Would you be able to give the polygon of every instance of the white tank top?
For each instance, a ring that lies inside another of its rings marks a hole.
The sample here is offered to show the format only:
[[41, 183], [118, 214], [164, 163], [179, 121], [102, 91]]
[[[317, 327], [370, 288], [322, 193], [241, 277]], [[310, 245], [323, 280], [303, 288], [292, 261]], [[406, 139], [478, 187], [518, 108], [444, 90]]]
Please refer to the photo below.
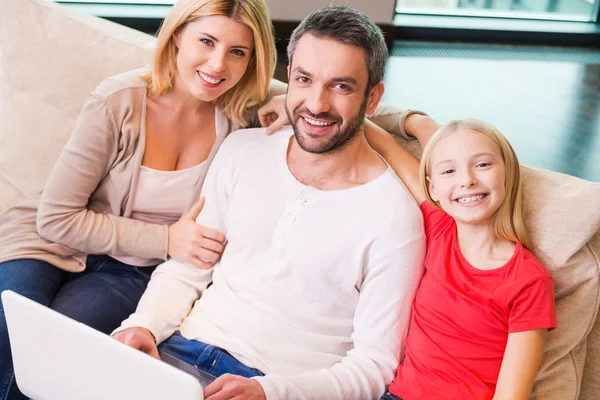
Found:
[[[190, 203], [190, 199], [196, 191], [196, 184], [206, 162], [203, 162], [195, 166], [186, 169], [174, 171], [162, 171], [143, 166], [141, 168], [135, 195], [133, 201], [131, 218], [151, 223], [171, 225], [180, 219], [181, 215], [186, 212]], [[146, 259], [130, 256], [110, 256], [124, 263], [140, 267], [160, 264], [163, 260], [157, 259]]]

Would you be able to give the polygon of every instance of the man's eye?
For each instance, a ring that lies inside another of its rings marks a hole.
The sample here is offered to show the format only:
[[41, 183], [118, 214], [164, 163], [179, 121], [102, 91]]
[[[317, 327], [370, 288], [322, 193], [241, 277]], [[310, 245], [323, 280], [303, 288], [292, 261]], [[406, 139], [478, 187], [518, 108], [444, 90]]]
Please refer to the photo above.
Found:
[[341, 90], [344, 91], [350, 91], [351, 89], [348, 85], [344, 84], [337, 84], [336, 87]]
[[303, 76], [299, 77], [296, 79], [301, 83], [308, 83], [309, 81], [310, 80], [306, 77]]

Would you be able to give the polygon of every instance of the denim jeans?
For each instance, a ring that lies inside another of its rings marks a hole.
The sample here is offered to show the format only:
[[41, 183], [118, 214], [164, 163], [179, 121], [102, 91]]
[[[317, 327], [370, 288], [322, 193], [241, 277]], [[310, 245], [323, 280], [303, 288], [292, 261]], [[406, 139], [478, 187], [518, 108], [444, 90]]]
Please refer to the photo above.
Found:
[[265, 375], [260, 370], [246, 366], [224, 350], [218, 347], [209, 345], [198, 341], [185, 339], [178, 331], [158, 346], [159, 351], [164, 352], [200, 370], [208, 373], [216, 377], [228, 373], [241, 376], [248, 378]]
[[[67, 316], [107, 334], [111, 332], [134, 311], [155, 267], [136, 267], [125, 264], [106, 255], [90, 255], [87, 259], [87, 269], [80, 273], [72, 273], [61, 270], [46, 262], [32, 259], [17, 260], [0, 263], [0, 291], [11, 290], [53, 309]], [[0, 303], [0, 400], [18, 400], [26, 398], [19, 391], [15, 382], [10, 347], [4, 311]]]
[[403, 399], [395, 395], [388, 391], [378, 400], [403, 400]]

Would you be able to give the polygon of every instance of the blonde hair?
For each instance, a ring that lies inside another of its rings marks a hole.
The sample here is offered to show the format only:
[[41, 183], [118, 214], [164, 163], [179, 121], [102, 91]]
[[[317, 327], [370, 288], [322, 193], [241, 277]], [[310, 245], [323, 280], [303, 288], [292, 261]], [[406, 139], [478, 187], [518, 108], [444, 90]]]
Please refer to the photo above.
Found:
[[530, 248], [529, 238], [523, 221], [522, 208], [522, 187], [520, 177], [520, 167], [518, 159], [511, 145], [501, 132], [491, 124], [475, 119], [453, 120], [442, 126], [430, 139], [423, 152], [420, 165], [420, 180], [427, 200], [440, 210], [440, 204], [431, 197], [427, 180], [430, 175], [429, 162], [435, 146], [443, 139], [459, 131], [475, 131], [485, 135], [495, 143], [501, 153], [505, 168], [505, 196], [500, 206], [493, 216], [492, 227], [497, 238], [514, 242], [519, 242], [524, 248]]
[[189, 23], [202, 16], [217, 15], [226, 16], [249, 27], [253, 31], [254, 45], [254, 50], [244, 75], [237, 84], [222, 95], [215, 102], [216, 106], [223, 108], [230, 120], [241, 126], [247, 125], [246, 109], [260, 103], [266, 99], [271, 79], [273, 75], [276, 63], [276, 52], [273, 29], [268, 10], [264, 0], [179, 0], [172, 8], [162, 24], [159, 32], [150, 70], [141, 76], [148, 84], [151, 91], [158, 95], [169, 92], [173, 87], [177, 69], [176, 65], [177, 49], [175, 42], [175, 35]]

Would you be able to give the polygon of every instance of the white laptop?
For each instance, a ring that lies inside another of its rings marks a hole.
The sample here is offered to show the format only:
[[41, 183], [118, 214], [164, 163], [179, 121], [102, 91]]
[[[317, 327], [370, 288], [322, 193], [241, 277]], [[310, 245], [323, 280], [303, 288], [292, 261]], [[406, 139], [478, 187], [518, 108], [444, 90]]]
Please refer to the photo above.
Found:
[[206, 374], [166, 354], [161, 353], [162, 362], [125, 345], [104, 334], [60, 314], [29, 299], [10, 291], [3, 291], [2, 295], [14, 365], [17, 385], [24, 394], [35, 400], [105, 400], [109, 399], [148, 400], [203, 400], [203, 387], [215, 379], [210, 374]]

